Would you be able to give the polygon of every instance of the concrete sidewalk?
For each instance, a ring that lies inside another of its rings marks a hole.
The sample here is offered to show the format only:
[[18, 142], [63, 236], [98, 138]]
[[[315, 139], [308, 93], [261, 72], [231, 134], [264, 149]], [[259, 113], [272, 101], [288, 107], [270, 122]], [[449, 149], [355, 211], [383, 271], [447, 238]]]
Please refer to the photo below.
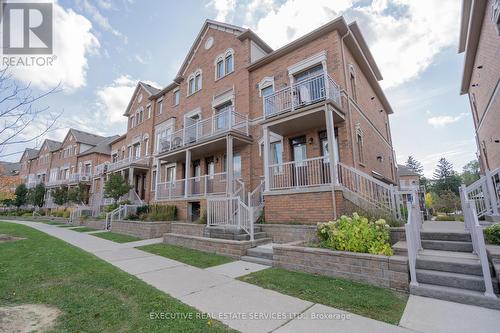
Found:
[[[135, 249], [126, 244], [120, 244], [93, 236], [41, 223], [11, 220], [10, 222], [26, 225], [56, 237], [95, 255], [121, 269], [141, 279], [145, 282], [195, 308], [202, 312], [210, 314], [228, 326], [242, 332], [297, 332], [312, 331], [316, 333], [325, 332], [371, 332], [375, 333], [410, 332], [414, 331], [374, 320], [322, 305], [316, 304], [236, 280], [231, 277], [241, 275], [241, 268], [236, 264], [208, 269], [201, 269], [184, 264], [180, 262]], [[251, 271], [259, 267], [244, 266]]]

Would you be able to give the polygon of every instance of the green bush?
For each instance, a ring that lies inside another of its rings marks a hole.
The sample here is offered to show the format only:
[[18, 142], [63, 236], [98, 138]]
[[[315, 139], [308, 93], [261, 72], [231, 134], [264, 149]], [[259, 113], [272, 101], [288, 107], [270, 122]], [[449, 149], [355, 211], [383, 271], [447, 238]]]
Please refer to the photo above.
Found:
[[376, 221], [369, 221], [366, 217], [362, 217], [355, 213], [350, 217], [342, 215], [339, 220], [318, 224], [317, 233], [321, 241], [321, 246], [335, 250], [383, 255], [389, 256], [393, 255], [393, 251], [389, 242], [390, 236], [390, 227], [383, 218]]
[[105, 206], [105, 209], [104, 209], [106, 213], [108, 213], [116, 209], [117, 207], [118, 209], [118, 205], [116, 204], [113, 204]]
[[490, 226], [484, 229], [485, 238], [487, 243], [495, 245], [500, 245], [500, 223], [498, 223]]
[[71, 213], [69, 210], [68, 211], [64, 211], [63, 210], [62, 215], [61, 217], [65, 218], [69, 218]]
[[139, 207], [138, 207], [136, 211], [136, 213], [138, 216], [149, 213], [149, 205], [144, 205]]
[[27, 213], [22, 213], [22, 215], [20, 216], [25, 217], [29, 217], [33, 216], [33, 213], [25, 212]]
[[205, 210], [203, 210], [201, 214], [200, 218], [198, 218], [195, 222], [195, 223], [202, 224], [207, 224], [207, 214]]
[[149, 212], [147, 215], [147, 219], [151, 221], [171, 221], [176, 220], [177, 214], [177, 210], [176, 206], [172, 205], [150, 205], [149, 208]]

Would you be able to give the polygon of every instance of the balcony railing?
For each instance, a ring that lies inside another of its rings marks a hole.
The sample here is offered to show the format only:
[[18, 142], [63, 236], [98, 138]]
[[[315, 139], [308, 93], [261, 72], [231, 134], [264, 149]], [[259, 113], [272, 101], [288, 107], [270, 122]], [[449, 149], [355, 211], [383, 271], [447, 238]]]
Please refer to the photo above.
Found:
[[100, 164], [94, 167], [94, 171], [93, 175], [98, 177], [106, 173], [108, 168], [109, 163], [105, 162], [107, 163]]
[[42, 179], [30, 179], [32, 180], [28, 180], [27, 184], [26, 182], [26, 187], [28, 188], [32, 188], [37, 187], [35, 186], [41, 183], [42, 183]]
[[[226, 178], [227, 172], [205, 175], [197, 177], [192, 177], [185, 179], [176, 180], [167, 182], [161, 182], [157, 184], [156, 195], [156, 200], [167, 200], [186, 197], [200, 197], [214, 195], [223, 195], [227, 193], [227, 185]], [[187, 195], [186, 192], [186, 180], [187, 182]], [[236, 184], [238, 180], [234, 180], [235, 185]], [[232, 187], [236, 187], [236, 185]]]
[[287, 112], [328, 99], [331, 99], [340, 105], [340, 88], [334, 80], [329, 76], [322, 73], [279, 90], [263, 99], [263, 110], [265, 118], [267, 118]]
[[192, 144], [202, 141], [231, 130], [239, 132], [245, 135], [248, 135], [249, 131], [248, 117], [235, 112], [233, 107], [229, 107], [209, 118], [197, 121], [193, 124], [186, 126], [182, 129], [175, 132], [160, 140], [160, 153], [164, 153]]
[[109, 172], [114, 171], [118, 169], [127, 167], [133, 164], [138, 165], [145, 166], [149, 166], [149, 163], [151, 159], [151, 156], [141, 156], [143, 157], [130, 156], [130, 157], [108, 164], [107, 171]]
[[60, 179], [52, 179], [47, 182], [47, 186], [56, 186], [61, 185], [72, 184], [82, 182], [87, 182], [91, 180], [92, 178], [92, 174], [90, 173], [73, 173], [75, 174], [70, 174], [68, 178]]
[[331, 184], [331, 180], [330, 165], [328, 157], [318, 157], [299, 161], [295, 161], [278, 164], [269, 165], [269, 175], [270, 179], [269, 186], [269, 190], [283, 190], [287, 189], [308, 187], [326, 185]]

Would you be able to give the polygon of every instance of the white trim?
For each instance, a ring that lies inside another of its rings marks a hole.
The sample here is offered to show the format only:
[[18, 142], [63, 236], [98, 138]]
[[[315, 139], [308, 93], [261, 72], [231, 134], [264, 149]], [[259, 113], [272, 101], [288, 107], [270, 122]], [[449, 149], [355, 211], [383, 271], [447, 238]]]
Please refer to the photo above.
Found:
[[498, 81], [495, 89], [489, 100], [484, 113], [479, 121], [479, 124], [478, 124], [476, 133], [478, 133], [481, 128], [483, 124], [484, 120], [492, 107], [491, 107], [498, 93], [499, 95], [500, 93], [500, 78]]
[[198, 119], [200, 120], [202, 119], [201, 112], [202, 112], [201, 107], [199, 107], [189, 112], [184, 114], [184, 121], [187, 118], [191, 118], [192, 116], [199, 115], [200, 118]]
[[275, 90], [275, 85], [274, 78], [273, 76], [269, 77], [265, 76], [258, 84], [259, 93], [259, 97], [262, 97], [261, 93], [263, 89], [268, 87], [271, 86], [273, 87], [273, 93]]
[[[288, 67], [288, 74], [291, 75], [295, 74], [309, 68], [319, 64], [321, 64], [326, 61], [326, 50], [323, 50], [323, 51], [314, 55], [295, 64]], [[326, 70], [326, 68], [323, 69]]]
[[234, 88], [232, 88], [222, 93], [212, 97], [212, 107], [215, 108], [229, 101], [231, 101], [234, 106], [234, 100], [235, 96], [234, 92]]

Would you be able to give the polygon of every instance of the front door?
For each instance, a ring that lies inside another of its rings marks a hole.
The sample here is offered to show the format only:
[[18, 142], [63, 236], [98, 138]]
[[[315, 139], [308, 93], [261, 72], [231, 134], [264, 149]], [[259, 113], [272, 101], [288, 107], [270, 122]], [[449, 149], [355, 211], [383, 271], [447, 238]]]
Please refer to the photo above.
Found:
[[290, 139], [292, 154], [292, 160], [296, 163], [294, 163], [292, 183], [295, 187], [307, 185], [307, 163], [302, 161], [307, 160], [306, 147], [306, 136], [302, 136]]

